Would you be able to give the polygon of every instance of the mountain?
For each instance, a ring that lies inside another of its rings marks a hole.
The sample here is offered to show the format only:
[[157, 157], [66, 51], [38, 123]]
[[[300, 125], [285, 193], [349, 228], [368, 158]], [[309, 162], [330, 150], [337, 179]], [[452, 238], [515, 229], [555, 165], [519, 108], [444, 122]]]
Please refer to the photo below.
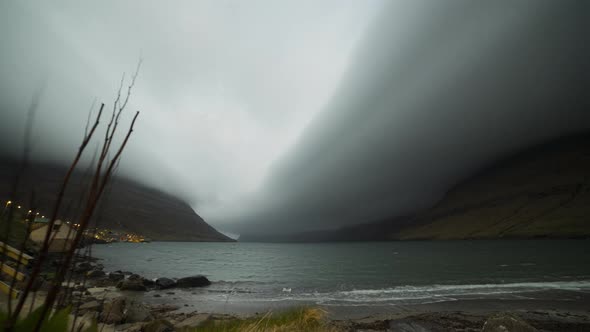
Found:
[[[503, 158], [454, 186], [435, 206], [410, 216], [396, 217], [341, 228], [334, 230], [317, 231], [279, 236], [272, 240], [279, 241], [311, 242], [316, 241], [358, 241], [479, 239], [514, 238], [590, 238], [590, 132], [550, 141]], [[263, 240], [258, 238], [249, 238], [245, 240]]]
[[456, 239], [475, 238], [590, 237], [590, 133], [561, 139], [538, 146], [501, 161], [458, 185], [447, 193], [437, 205], [417, 217], [418, 224], [404, 229], [391, 236], [400, 239]]
[[[153, 240], [164, 241], [234, 241], [210, 226], [186, 203], [175, 197], [157, 190], [120, 177], [114, 177], [110, 184], [105, 191], [104, 198], [95, 212], [94, 221], [98, 223], [98, 227], [120, 231], [138, 233]], [[59, 186], [66, 172], [64, 167], [41, 163], [32, 163], [27, 166], [18, 185], [18, 204], [29, 206], [30, 197], [33, 190], [38, 211], [44, 214], [49, 214], [55, 201]], [[81, 197], [88, 182], [82, 171], [73, 174], [65, 195], [60, 214], [60, 218], [74, 220], [81, 208]], [[4, 201], [10, 198], [15, 171], [19, 168], [17, 162], [10, 160], [0, 160], [0, 199]]]

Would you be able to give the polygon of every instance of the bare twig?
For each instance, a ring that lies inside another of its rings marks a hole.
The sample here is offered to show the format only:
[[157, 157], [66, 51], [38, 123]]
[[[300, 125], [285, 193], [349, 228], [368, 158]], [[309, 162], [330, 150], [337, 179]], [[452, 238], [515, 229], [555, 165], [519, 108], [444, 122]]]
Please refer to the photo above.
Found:
[[[53, 210], [51, 217], [48, 224], [48, 230], [52, 229], [58, 214], [63, 198], [67, 186], [70, 178], [82, 155], [86, 147], [90, 141], [95, 131], [99, 124], [103, 109], [105, 104], [101, 104], [99, 112], [91, 129], [83, 139], [76, 155], [65, 176], [60, 188]], [[18, 315], [22, 309], [27, 296], [30, 291], [33, 284], [40, 273], [41, 267], [47, 256], [51, 232], [47, 231], [46, 235], [37, 260], [34, 265], [31, 275], [22, 293], [12, 318], [7, 320], [13, 322], [18, 318]]]
[[[15, 175], [11, 192], [11, 198], [15, 199], [17, 195], [17, 189], [19, 185], [20, 179], [28, 165], [30, 153], [32, 149], [31, 140], [31, 135], [36, 114], [43, 89], [41, 88], [34, 94], [27, 112], [23, 141], [23, 149], [21, 161], [21, 164]], [[3, 239], [3, 252], [6, 253], [7, 249], [8, 239], [11, 232], [11, 228], [13, 221], [13, 206], [10, 207], [6, 221], [5, 236]], [[12, 281], [9, 290], [7, 299], [8, 315], [10, 317], [12, 310], [12, 292], [16, 276], [15, 274]], [[5, 329], [10, 329], [13, 325], [13, 321], [10, 319], [6, 319], [5, 324]], [[1, 255], [0, 270], [2, 269], [6, 259], [6, 255]], [[20, 255], [22, 259], [23, 245]], [[18, 272], [18, 264], [16, 269]]]
[[[88, 203], [82, 216], [79, 225], [78, 231], [71, 247], [66, 254], [65, 260], [60, 271], [56, 277], [55, 283], [48, 293], [44, 305], [41, 310], [40, 320], [38, 322], [35, 331], [40, 329], [43, 319], [53, 304], [59, 291], [61, 282], [63, 279], [68, 268], [71, 263], [77, 246], [80, 242], [83, 235], [83, 231], [87, 226], [90, 220], [105, 187], [111, 177], [113, 169], [117, 161], [125, 147], [133, 131], [134, 125], [139, 114], [137, 111], [134, 116], [126, 136], [114, 157], [109, 163], [105, 172], [101, 179], [100, 174], [97, 169], [94, 180], [93, 187]], [[94, 184], [98, 185], [95, 188]]]

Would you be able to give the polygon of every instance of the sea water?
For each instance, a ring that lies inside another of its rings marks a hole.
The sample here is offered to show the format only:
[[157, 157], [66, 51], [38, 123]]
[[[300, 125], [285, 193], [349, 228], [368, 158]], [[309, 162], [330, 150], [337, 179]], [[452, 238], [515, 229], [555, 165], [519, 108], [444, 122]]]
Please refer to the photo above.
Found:
[[491, 241], [436, 241], [390, 242], [312, 243], [283, 244], [269, 243], [211, 243], [155, 242], [142, 244], [120, 243], [93, 246], [94, 256], [102, 259], [107, 271], [121, 270], [136, 273], [148, 278], [166, 277], [177, 278], [199, 274], [207, 276], [213, 284], [205, 288], [177, 291], [176, 295], [186, 301], [221, 303], [243, 303], [287, 301], [309, 304], [339, 305], [346, 306], [379, 304], [422, 303], [451, 300], [459, 296], [483, 296], [490, 297], [550, 290], [590, 291], [590, 240], [495, 240]]

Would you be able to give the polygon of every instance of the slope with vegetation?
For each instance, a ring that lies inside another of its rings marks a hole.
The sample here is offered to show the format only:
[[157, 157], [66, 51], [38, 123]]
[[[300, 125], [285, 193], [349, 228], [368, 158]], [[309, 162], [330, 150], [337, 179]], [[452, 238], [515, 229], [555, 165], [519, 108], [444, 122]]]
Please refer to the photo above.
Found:
[[587, 134], [554, 141], [520, 153], [499, 163], [476, 175], [452, 189], [435, 207], [418, 216], [418, 221], [423, 224], [404, 229], [393, 236], [399, 239], [455, 239], [478, 238], [525, 238], [546, 237], [555, 238], [586, 237], [590, 236], [590, 135]]
[[456, 185], [433, 207], [410, 216], [385, 218], [378, 221], [344, 227], [336, 230], [317, 231], [276, 237], [275, 241], [356, 241], [480, 239], [513, 238], [590, 238], [590, 132], [552, 141], [517, 153], [494, 164]]
[[[177, 198], [165, 193], [119, 177], [115, 177], [107, 190], [103, 199], [95, 215], [99, 227], [120, 231], [140, 234], [153, 240], [168, 241], [232, 241], [228, 237], [218, 232], [204, 221], [188, 204]], [[64, 167], [39, 163], [34, 163], [27, 167], [19, 186], [19, 196], [27, 203], [30, 193], [34, 190], [37, 209], [43, 213], [49, 213], [53, 206], [58, 187], [66, 171]], [[88, 183], [81, 171], [73, 174], [72, 184], [66, 192], [60, 218], [74, 220], [81, 207], [81, 196]], [[0, 160], [0, 195], [1, 199], [7, 199], [10, 192], [16, 163], [8, 160]]]

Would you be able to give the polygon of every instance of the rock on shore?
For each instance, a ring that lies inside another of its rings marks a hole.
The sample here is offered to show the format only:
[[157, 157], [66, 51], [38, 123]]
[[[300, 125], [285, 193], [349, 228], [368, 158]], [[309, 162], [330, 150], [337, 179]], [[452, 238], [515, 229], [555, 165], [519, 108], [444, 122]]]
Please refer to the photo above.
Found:
[[180, 288], [200, 287], [209, 286], [211, 283], [206, 277], [201, 275], [196, 275], [198, 276], [193, 276], [189, 277], [181, 278], [177, 280], [176, 286]]

